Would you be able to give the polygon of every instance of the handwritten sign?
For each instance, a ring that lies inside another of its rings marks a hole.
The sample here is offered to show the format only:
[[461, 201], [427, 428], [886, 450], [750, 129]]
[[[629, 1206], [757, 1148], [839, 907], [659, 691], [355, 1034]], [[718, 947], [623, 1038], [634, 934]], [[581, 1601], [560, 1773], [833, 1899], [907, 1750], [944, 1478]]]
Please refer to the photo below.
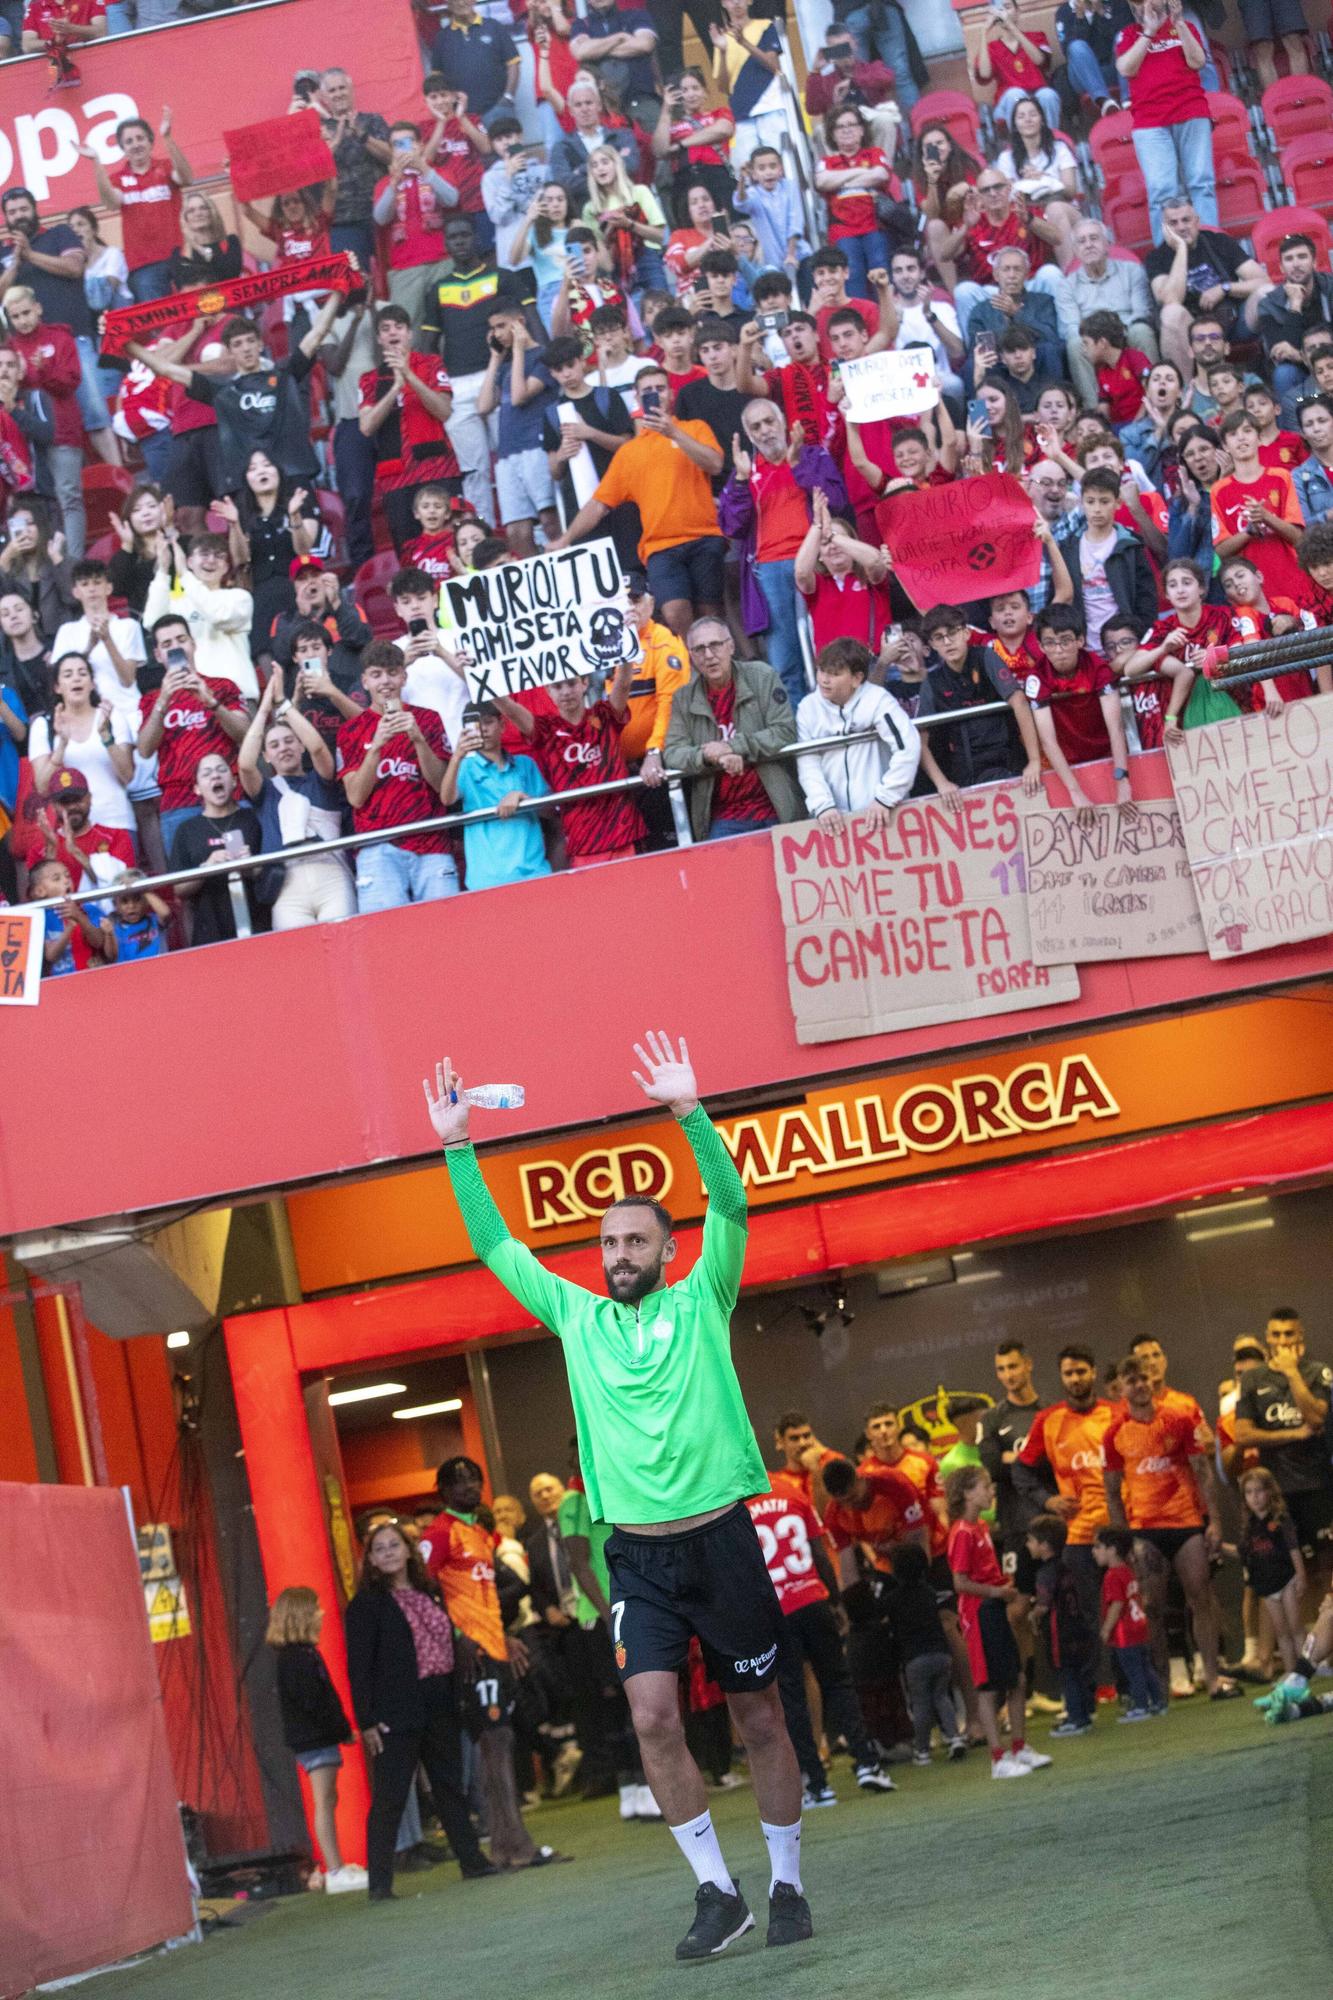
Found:
[[934, 799], [909, 800], [896, 807], [886, 828], [851, 818], [844, 833], [832, 836], [813, 824], [782, 826], [771, 833], [774, 867], [785, 932], [789, 991], [799, 1042], [815, 1043], [1055, 1004], [1077, 998], [1080, 984], [1074, 967], [1037, 964], [1030, 938], [1020, 812], [1014, 786], [968, 789], [956, 814]]
[[876, 505], [875, 518], [892, 558], [898, 580], [921, 611], [1030, 587], [1039, 577], [1042, 550], [1036, 534], [1033, 505], [1017, 478], [1005, 473], [990, 473], [919, 492], [896, 494]]
[[1186, 731], [1180, 744], [1167, 747], [1171, 774], [1210, 958], [1225, 959], [1333, 933], [1333, 694], [1287, 702], [1275, 718], [1262, 712]]
[[43, 912], [12, 908], [0, 910], [0, 1005], [38, 1005], [41, 989], [42, 951], [45, 935]]
[[1171, 801], [1142, 802], [1136, 817], [1126, 817], [1115, 806], [1096, 807], [1093, 825], [1081, 828], [1073, 808], [1025, 807], [1022, 814], [1028, 906], [1034, 961], [1040, 965], [1202, 952], [1206, 946], [1179, 817]]
[[291, 192], [334, 177], [336, 170], [334, 158], [323, 136], [320, 116], [314, 108], [223, 131], [233, 192], [237, 201], [253, 201], [263, 196]]
[[467, 680], [474, 701], [548, 687], [581, 675], [613, 672], [621, 659], [638, 657], [638, 637], [628, 617], [628, 595], [613, 540], [604, 537], [555, 553], [546, 553], [444, 581], [442, 589], [459, 648], [468, 656]]
[[845, 395], [844, 415], [852, 421], [861, 423], [896, 417], [916, 415], [936, 405], [939, 401], [933, 358], [920, 348], [898, 351], [888, 350], [839, 363], [839, 372]]

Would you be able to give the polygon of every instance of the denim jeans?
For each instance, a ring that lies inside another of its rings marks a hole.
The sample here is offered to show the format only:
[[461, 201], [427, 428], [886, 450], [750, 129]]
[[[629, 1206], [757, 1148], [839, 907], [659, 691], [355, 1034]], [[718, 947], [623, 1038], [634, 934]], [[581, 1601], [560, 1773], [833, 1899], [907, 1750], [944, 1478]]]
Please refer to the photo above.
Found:
[[418, 853], [388, 842], [362, 848], [357, 854], [356, 875], [358, 909], [361, 914], [447, 898], [460, 893], [455, 861], [449, 853]]
[[75, 337], [81, 364], [81, 381], [77, 396], [78, 407], [86, 430], [92, 432], [108, 428], [111, 420], [108, 405], [100, 383], [96, 344], [90, 336], [80, 335]]
[[53, 487], [61, 515], [61, 526], [65, 535], [68, 555], [74, 562], [83, 559], [86, 542], [86, 513], [82, 484], [83, 451], [81, 446], [50, 445], [46, 452]]
[[1124, 1675], [1131, 1707], [1135, 1709], [1152, 1709], [1162, 1707], [1166, 1702], [1160, 1679], [1153, 1664], [1149, 1647], [1144, 1645], [1115, 1648], [1115, 1657]]
[[1108, 97], [1119, 99], [1121, 92], [1121, 81], [1112, 64], [1109, 73], [1098, 60], [1090, 43], [1084, 40], [1069, 42], [1065, 51], [1066, 65], [1071, 81], [1079, 92], [1096, 100], [1103, 100]]
[[1063, 1666], [1059, 1669], [1067, 1720], [1081, 1727], [1091, 1725], [1095, 1718], [1095, 1678], [1091, 1666]]
[[1132, 139], [1147, 191], [1152, 236], [1155, 245], [1162, 241], [1162, 208], [1174, 193], [1183, 192], [1191, 197], [1203, 226], [1216, 229], [1219, 224], [1214, 171], [1211, 121], [1198, 117], [1171, 126], [1134, 129]]
[[332, 225], [330, 231], [330, 247], [334, 252], [351, 251], [356, 254], [361, 271], [369, 274], [374, 251], [374, 225], [368, 221], [364, 223], [345, 223]]
[[173, 440], [170, 431], [147, 433], [138, 443], [148, 478], [165, 489], [167, 485], [173, 448]]
[[159, 817], [160, 829], [164, 850], [170, 867], [172, 847], [175, 835], [181, 825], [199, 815], [199, 808], [196, 804], [161, 811]]
[[[878, 9], [867, 4], [857, 6], [844, 15], [841, 24], [854, 36], [864, 60], [869, 61], [876, 55], [894, 71], [895, 94], [901, 109], [907, 114], [920, 97], [920, 90], [912, 76], [903, 14], [894, 5], [882, 5]], [[877, 11], [880, 20], [872, 29], [872, 19]]]
[[453, 378], [453, 410], [445, 425], [462, 473], [464, 495], [481, 519], [487, 522], [495, 518], [491, 474], [491, 461], [498, 433], [498, 420], [495, 416], [483, 417], [476, 407], [485, 374], [481, 371]]
[[872, 301], [873, 293], [868, 281], [868, 272], [877, 268], [887, 271], [889, 262], [889, 250], [886, 238], [878, 229], [867, 234], [839, 238], [838, 247], [845, 253], [849, 260], [848, 291], [854, 297]]
[[128, 273], [129, 288], [136, 303], [147, 303], [169, 295], [172, 289], [169, 265], [165, 260], [142, 265]]
[[797, 620], [794, 558], [755, 564], [755, 575], [769, 611], [769, 626], [763, 641], [765, 657], [783, 683], [794, 710], [808, 691]]
[[752, 834], [765, 829], [772, 822], [758, 822], [745, 820], [715, 819], [711, 824], [705, 838], [710, 841]]
[[1049, 86], [1041, 86], [1031, 93], [1019, 87], [1013, 87], [1006, 91], [997, 99], [994, 109], [996, 120], [1008, 126], [1011, 122], [1013, 107], [1021, 99], [1030, 95], [1036, 98], [1053, 130], [1060, 126], [1063, 113], [1058, 92]]

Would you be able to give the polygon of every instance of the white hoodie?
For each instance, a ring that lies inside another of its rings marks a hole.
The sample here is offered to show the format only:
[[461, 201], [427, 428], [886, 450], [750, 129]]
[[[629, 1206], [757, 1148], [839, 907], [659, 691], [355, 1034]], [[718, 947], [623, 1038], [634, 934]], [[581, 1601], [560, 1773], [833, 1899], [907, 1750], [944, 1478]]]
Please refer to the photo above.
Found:
[[812, 816], [834, 808], [848, 814], [866, 810], [873, 802], [891, 807], [909, 794], [920, 760], [920, 738], [916, 726], [895, 699], [882, 688], [866, 680], [841, 709], [815, 690], [802, 697], [797, 712], [798, 742], [850, 734], [873, 727], [881, 740], [855, 743], [798, 757], [797, 776]]

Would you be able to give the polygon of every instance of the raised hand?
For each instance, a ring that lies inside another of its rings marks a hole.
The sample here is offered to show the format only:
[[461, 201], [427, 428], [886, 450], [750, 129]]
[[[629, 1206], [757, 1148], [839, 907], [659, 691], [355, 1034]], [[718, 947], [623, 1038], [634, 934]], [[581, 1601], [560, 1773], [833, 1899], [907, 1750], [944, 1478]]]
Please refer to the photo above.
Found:
[[451, 1059], [446, 1056], [435, 1068], [435, 1092], [433, 1096], [430, 1077], [423, 1079], [423, 1087], [429, 1118], [438, 1138], [445, 1147], [468, 1142], [469, 1107], [462, 1093], [461, 1081], [452, 1066]]
[[753, 459], [743, 444], [739, 433], [733, 435], [732, 446], [732, 454], [734, 474], [738, 482], [745, 484], [750, 481], [753, 473]]
[[685, 1040], [681, 1037], [678, 1054], [665, 1032], [649, 1031], [644, 1038], [647, 1046], [636, 1042], [633, 1052], [646, 1074], [637, 1069], [632, 1071], [633, 1079], [651, 1101], [669, 1107], [678, 1118], [683, 1118], [698, 1106], [698, 1091]]

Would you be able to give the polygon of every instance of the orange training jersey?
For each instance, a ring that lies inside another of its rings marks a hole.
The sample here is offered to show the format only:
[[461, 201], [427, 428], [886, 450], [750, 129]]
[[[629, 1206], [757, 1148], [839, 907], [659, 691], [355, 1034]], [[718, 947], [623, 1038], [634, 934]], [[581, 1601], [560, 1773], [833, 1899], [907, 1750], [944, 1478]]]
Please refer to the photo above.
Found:
[[1119, 1406], [1104, 1439], [1105, 1469], [1122, 1473], [1122, 1499], [1127, 1522], [1132, 1529], [1200, 1527], [1204, 1517], [1200, 1493], [1189, 1460], [1209, 1447], [1211, 1437], [1200, 1413], [1197, 1427], [1186, 1412], [1160, 1404], [1147, 1424], [1132, 1417], [1126, 1405]]
[[[808, 1506], [815, 1506], [812, 1495], [813, 1473], [805, 1468], [790, 1469], [786, 1465], [770, 1473], [770, 1484], [772, 1491], [784, 1493], [804, 1502]], [[841, 1455], [830, 1448], [824, 1448], [821, 1465]]]
[[1033, 1468], [1046, 1459], [1054, 1473], [1059, 1494], [1077, 1499], [1079, 1509], [1069, 1523], [1068, 1543], [1087, 1547], [1094, 1540], [1096, 1529], [1108, 1521], [1103, 1472], [1103, 1440], [1116, 1412], [1113, 1404], [1098, 1398], [1087, 1411], [1075, 1411], [1066, 1401], [1040, 1410], [1019, 1453], [1020, 1462]]
[[871, 1469], [861, 1473], [870, 1489], [869, 1503], [860, 1509], [838, 1500], [831, 1501], [823, 1520], [836, 1548], [844, 1549], [856, 1542], [868, 1543], [876, 1569], [891, 1574], [891, 1548], [924, 1526], [924, 1509], [916, 1487], [901, 1469], [878, 1463]]
[[438, 1577], [451, 1622], [491, 1658], [505, 1660], [507, 1651], [494, 1572], [494, 1538], [485, 1528], [445, 1511], [425, 1530], [420, 1546], [428, 1568]]
[[1168, 1386], [1164, 1388], [1155, 1399], [1157, 1409], [1181, 1415], [1197, 1428], [1201, 1440], [1200, 1449], [1210, 1449], [1213, 1442], [1212, 1431], [1196, 1398]]
[[[930, 1455], [905, 1448], [899, 1458], [890, 1469], [901, 1473], [911, 1481], [921, 1497], [929, 1538], [928, 1549], [931, 1558], [946, 1553], [950, 1529], [933, 1503], [943, 1498], [943, 1489], [940, 1481], [937, 1461]], [[865, 1473], [886, 1469], [886, 1462], [869, 1453], [859, 1463], [858, 1470]]]

